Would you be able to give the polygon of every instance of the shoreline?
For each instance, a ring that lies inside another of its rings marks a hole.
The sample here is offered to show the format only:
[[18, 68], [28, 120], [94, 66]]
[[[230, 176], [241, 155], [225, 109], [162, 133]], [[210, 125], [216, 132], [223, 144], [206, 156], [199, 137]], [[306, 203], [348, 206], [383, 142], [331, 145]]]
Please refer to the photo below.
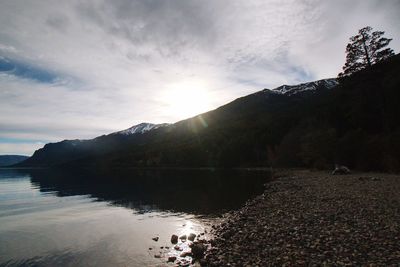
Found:
[[[111, 171], [116, 170], [188, 170], [211, 171], [257, 171], [270, 172], [272, 168], [268, 167], [234, 167], [230, 168], [216, 167], [173, 167], [175, 166], [167, 167], [122, 167], [100, 168], [96, 167], [78, 166], [74, 166], [78, 170], [107, 170]], [[51, 170], [65, 170], [68, 168], [57, 166], [34, 166], [30, 167], [28, 166], [24, 167], [16, 166], [0, 166], [0, 169], [13, 169], [30, 170], [30, 169], [34, 170], [38, 169]]]
[[373, 173], [358, 173], [334, 176], [326, 172], [314, 171], [289, 170], [278, 173], [275, 179], [266, 184], [264, 193], [250, 200], [240, 209], [226, 214], [220, 224], [212, 226], [214, 239], [210, 240], [210, 248], [201, 262], [202, 266], [359, 266], [398, 266], [400, 259], [400, 175]]

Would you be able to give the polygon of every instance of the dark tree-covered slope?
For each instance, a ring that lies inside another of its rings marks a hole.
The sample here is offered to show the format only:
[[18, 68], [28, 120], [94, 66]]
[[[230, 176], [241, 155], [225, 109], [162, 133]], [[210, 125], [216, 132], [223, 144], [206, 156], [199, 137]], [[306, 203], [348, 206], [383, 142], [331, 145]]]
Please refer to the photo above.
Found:
[[60, 142], [46, 144], [43, 148], [37, 150], [33, 155], [18, 166], [26, 166], [45, 167], [58, 165], [92, 156], [100, 156], [115, 151], [121, 150], [126, 144], [130, 143], [134, 140], [138, 143], [142, 142], [142, 138], [144, 134], [150, 131], [155, 131], [160, 128], [167, 126], [167, 124], [158, 124], [142, 123], [125, 130], [87, 140], [64, 140]]

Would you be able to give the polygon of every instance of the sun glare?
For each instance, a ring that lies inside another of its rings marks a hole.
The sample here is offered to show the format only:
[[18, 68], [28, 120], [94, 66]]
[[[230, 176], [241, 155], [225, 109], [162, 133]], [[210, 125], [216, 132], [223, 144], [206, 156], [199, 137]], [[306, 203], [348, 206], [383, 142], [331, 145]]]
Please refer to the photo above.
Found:
[[182, 119], [190, 117], [207, 111], [211, 109], [211, 103], [212, 99], [211, 94], [207, 89], [206, 83], [199, 81], [185, 81], [183, 82], [175, 83], [168, 86], [164, 91], [161, 96], [162, 100], [165, 104], [165, 111], [168, 115], [177, 119]]

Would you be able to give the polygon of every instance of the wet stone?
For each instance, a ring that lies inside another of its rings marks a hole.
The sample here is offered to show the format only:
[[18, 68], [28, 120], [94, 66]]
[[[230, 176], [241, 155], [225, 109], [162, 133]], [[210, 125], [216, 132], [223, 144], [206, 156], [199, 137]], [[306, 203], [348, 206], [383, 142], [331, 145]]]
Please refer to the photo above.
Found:
[[176, 256], [172, 256], [168, 257], [168, 262], [175, 262], [177, 258]]
[[196, 236], [196, 234], [192, 233], [188, 235], [190, 236], [187, 237], [188, 240], [193, 241], [195, 240]]
[[171, 243], [174, 244], [178, 243], [178, 236], [174, 234], [174, 235], [171, 236]]

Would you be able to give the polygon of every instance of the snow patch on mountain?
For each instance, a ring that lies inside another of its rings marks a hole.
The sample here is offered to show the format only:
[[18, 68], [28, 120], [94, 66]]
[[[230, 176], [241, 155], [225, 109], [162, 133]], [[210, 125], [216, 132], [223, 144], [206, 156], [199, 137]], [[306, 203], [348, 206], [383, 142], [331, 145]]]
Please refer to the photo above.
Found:
[[143, 123], [139, 123], [141, 124], [136, 125], [124, 130], [113, 133], [115, 134], [130, 135], [134, 134], [138, 134], [138, 133], [142, 134], [149, 131], [162, 127], [168, 126], [170, 124], [166, 123], [161, 124]]
[[338, 85], [338, 81], [334, 78], [329, 78], [331, 79], [324, 79], [316, 81], [294, 85], [283, 85], [272, 90], [268, 89], [262, 90], [265, 92], [271, 92], [279, 94], [288, 95], [292, 95], [307, 91], [312, 92], [314, 92], [320, 89], [330, 89]]

